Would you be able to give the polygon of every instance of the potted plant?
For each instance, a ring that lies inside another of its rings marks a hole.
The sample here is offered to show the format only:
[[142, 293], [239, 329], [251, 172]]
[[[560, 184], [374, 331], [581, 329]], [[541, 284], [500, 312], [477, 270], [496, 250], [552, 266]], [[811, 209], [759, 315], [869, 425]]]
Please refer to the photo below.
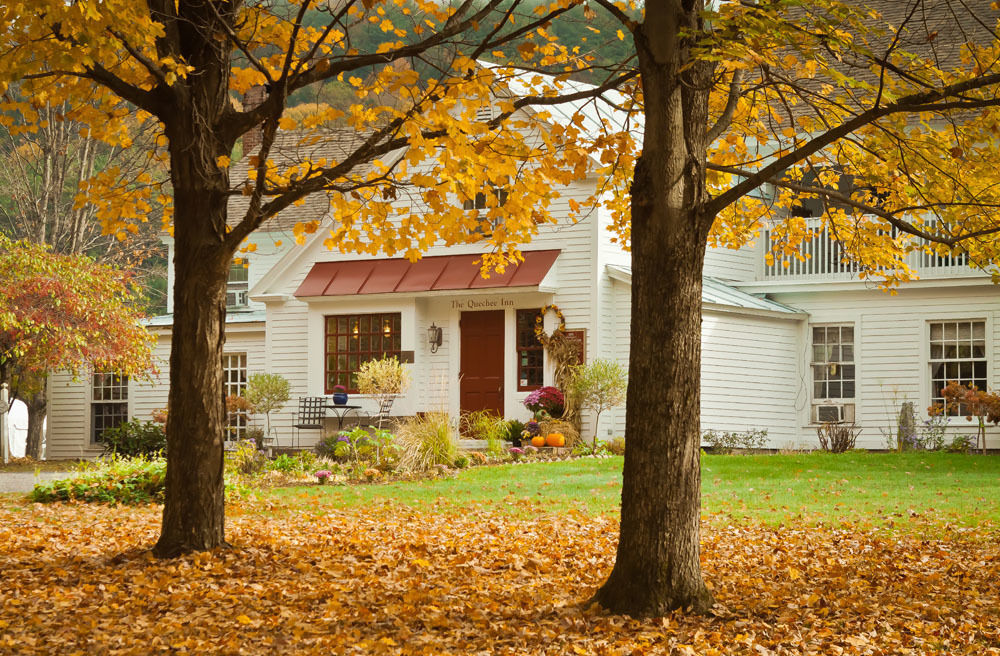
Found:
[[342, 385], [335, 385], [333, 388], [333, 401], [335, 405], [346, 405], [348, 401], [348, 394], [346, 388]]

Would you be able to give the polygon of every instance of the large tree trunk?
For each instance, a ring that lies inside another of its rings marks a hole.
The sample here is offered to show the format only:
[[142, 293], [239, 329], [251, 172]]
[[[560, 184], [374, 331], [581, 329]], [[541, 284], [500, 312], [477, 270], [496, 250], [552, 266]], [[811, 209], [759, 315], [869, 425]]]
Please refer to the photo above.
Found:
[[[165, 502], [161, 535], [154, 549], [156, 556], [169, 557], [190, 551], [210, 549], [224, 544], [224, 523], [223, 436], [225, 411], [222, 398], [222, 355], [225, 338], [225, 283], [232, 254], [223, 247], [226, 197], [218, 191], [203, 188], [199, 190], [175, 188], [176, 219], [174, 313], [170, 361], [170, 384], [166, 430], [168, 455]], [[183, 220], [182, 216], [196, 216], [197, 220]]]
[[227, 239], [228, 170], [217, 165], [217, 157], [230, 155], [236, 138], [221, 127], [228, 104], [228, 46], [225, 41], [205, 37], [204, 32], [214, 33], [217, 9], [206, 3], [193, 13], [206, 12], [195, 21], [177, 27], [184, 59], [197, 69], [173, 97], [178, 106], [161, 114], [170, 144], [171, 179], [174, 187], [174, 313], [170, 361], [170, 389], [168, 398], [166, 494], [161, 534], [153, 552], [158, 557], [172, 557], [189, 551], [207, 550], [224, 544], [224, 432], [225, 410], [222, 395], [222, 358], [224, 339], [226, 277], [236, 248]]
[[711, 218], [704, 216], [707, 100], [711, 66], [689, 63], [687, 48], [676, 36], [680, 26], [696, 27], [698, 6], [684, 8], [679, 1], [647, 4], [646, 23], [635, 33], [643, 84], [646, 119], [643, 152], [637, 164], [632, 189], [632, 309], [626, 441], [620, 536], [614, 570], [594, 599], [611, 611], [637, 616], [661, 615], [678, 608], [706, 611], [714, 602], [701, 577], [699, 533], [700, 507], [700, 378], [702, 266]]
[[27, 435], [26, 439], [25, 456], [37, 460], [42, 460], [42, 444], [44, 433], [43, 428], [47, 412], [47, 397], [44, 379], [41, 384], [41, 389], [23, 400], [27, 406], [28, 418]]

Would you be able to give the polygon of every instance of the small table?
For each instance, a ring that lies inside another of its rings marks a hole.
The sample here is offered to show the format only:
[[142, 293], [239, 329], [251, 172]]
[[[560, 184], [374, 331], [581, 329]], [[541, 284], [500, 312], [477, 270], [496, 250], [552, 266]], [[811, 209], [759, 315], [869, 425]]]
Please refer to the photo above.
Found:
[[359, 405], [340, 404], [328, 403], [323, 407], [332, 410], [338, 421], [338, 430], [342, 430], [345, 417], [352, 410], [358, 410], [363, 407]]

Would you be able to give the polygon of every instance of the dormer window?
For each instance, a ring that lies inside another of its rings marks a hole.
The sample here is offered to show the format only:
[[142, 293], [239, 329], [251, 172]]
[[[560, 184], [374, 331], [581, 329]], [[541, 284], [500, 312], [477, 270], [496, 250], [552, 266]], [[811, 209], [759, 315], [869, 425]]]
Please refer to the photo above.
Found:
[[230, 268], [227, 283], [226, 304], [227, 308], [246, 308], [248, 305], [248, 264], [244, 259], [233, 263]]
[[[493, 204], [498, 207], [504, 205], [507, 199], [509, 192], [505, 189], [498, 187], [492, 187], [488, 192], [484, 191], [478, 192], [473, 198], [463, 201], [463, 209], [468, 210], [484, 210], [489, 208]], [[490, 203], [491, 198], [495, 198], [494, 202]]]

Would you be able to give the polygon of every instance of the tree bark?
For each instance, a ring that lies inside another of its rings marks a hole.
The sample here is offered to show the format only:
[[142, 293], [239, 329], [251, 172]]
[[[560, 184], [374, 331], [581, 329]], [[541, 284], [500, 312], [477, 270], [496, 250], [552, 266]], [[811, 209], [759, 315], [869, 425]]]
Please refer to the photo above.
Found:
[[47, 397], [44, 379], [39, 391], [23, 399], [27, 407], [28, 421], [25, 452], [25, 456], [37, 460], [41, 460], [42, 454], [43, 428], [47, 412]]
[[634, 33], [642, 76], [646, 121], [642, 155], [637, 163], [631, 192], [632, 308], [626, 439], [620, 534], [615, 565], [609, 578], [594, 598], [607, 610], [639, 617], [661, 615], [680, 608], [706, 612], [713, 602], [700, 571], [700, 377], [702, 268], [711, 217], [704, 216], [707, 110], [712, 65], [689, 61], [687, 46], [676, 36], [681, 27], [698, 29], [700, 3], [673, 1], [646, 4], [646, 22]]
[[168, 450], [165, 501], [161, 534], [153, 553], [160, 557], [171, 557], [191, 551], [210, 549], [225, 544], [224, 523], [223, 439], [225, 410], [222, 398], [222, 356], [225, 337], [225, 283], [232, 255], [222, 244], [226, 212], [226, 196], [200, 178], [199, 189], [175, 187], [175, 263], [174, 312], [170, 362], [170, 384], [166, 430]]
[[[169, 143], [171, 178], [174, 190], [174, 311], [170, 361], [170, 384], [166, 430], [168, 450], [165, 499], [161, 535], [152, 553], [159, 557], [171, 557], [191, 551], [208, 550], [225, 544], [224, 523], [224, 431], [225, 411], [222, 393], [222, 357], [224, 341], [226, 280], [236, 246], [227, 239], [228, 169], [218, 167], [217, 157], [230, 155], [236, 138], [223, 126], [229, 105], [228, 90], [229, 58], [227, 40], [206, 37], [218, 33], [219, 10], [206, 3], [191, 5], [189, 21], [175, 24], [166, 32], [175, 40], [163, 48], [176, 47], [196, 71], [173, 89], [167, 106], [159, 111]], [[231, 19], [235, 11], [230, 4], [222, 14]]]

